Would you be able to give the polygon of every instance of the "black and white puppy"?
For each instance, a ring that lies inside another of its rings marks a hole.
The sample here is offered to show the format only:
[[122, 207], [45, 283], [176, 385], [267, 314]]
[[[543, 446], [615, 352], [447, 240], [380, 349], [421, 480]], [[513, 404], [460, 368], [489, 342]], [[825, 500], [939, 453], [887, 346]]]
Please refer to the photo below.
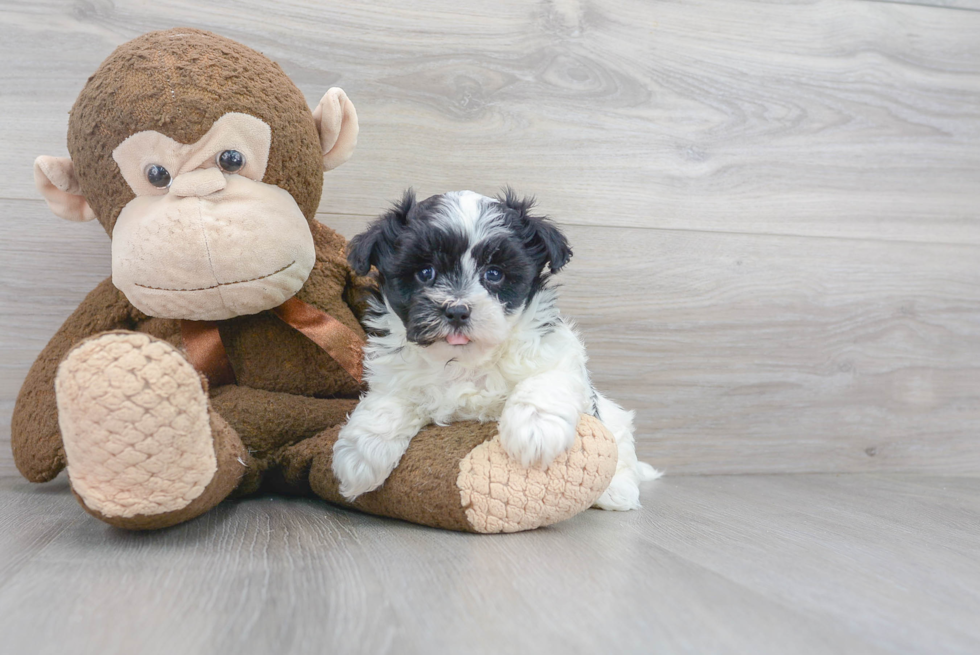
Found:
[[545, 466], [573, 445], [580, 414], [589, 413], [602, 421], [618, 440], [619, 462], [613, 481], [595, 505], [604, 509], [627, 510], [639, 507], [638, 482], [659, 475], [652, 467], [636, 460], [633, 435], [633, 414], [598, 393], [590, 384], [585, 348], [571, 323], [561, 317], [555, 305], [556, 293], [547, 280], [570, 260], [572, 252], [563, 234], [549, 219], [531, 214], [532, 200], [517, 198], [509, 188], [502, 197], [490, 198], [468, 191], [448, 193], [417, 202], [413, 191], [351, 241], [347, 260], [360, 276], [378, 267], [381, 296], [365, 323], [371, 332], [365, 352], [365, 378], [370, 388], [341, 430], [334, 452], [333, 469], [345, 498], [352, 499], [382, 485], [420, 429], [429, 423], [444, 424], [459, 420], [498, 421], [502, 447], [524, 466]]

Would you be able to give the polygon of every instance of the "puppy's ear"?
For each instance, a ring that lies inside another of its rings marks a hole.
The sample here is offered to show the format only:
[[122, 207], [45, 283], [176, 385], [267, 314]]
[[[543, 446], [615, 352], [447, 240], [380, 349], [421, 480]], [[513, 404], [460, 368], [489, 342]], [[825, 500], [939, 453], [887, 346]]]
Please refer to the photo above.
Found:
[[572, 251], [565, 237], [555, 224], [548, 217], [532, 215], [530, 212], [534, 206], [535, 200], [532, 196], [519, 198], [512, 188], [507, 187], [498, 199], [504, 206], [518, 214], [525, 245], [538, 263], [539, 272], [548, 262], [552, 273], [556, 273], [569, 262], [572, 256]]
[[408, 189], [400, 201], [393, 204], [392, 208], [372, 223], [366, 231], [353, 237], [349, 244], [347, 258], [350, 265], [357, 275], [367, 275], [372, 266], [376, 266], [380, 260], [392, 254], [398, 236], [407, 223], [408, 215], [416, 205], [416, 197], [413, 189]]

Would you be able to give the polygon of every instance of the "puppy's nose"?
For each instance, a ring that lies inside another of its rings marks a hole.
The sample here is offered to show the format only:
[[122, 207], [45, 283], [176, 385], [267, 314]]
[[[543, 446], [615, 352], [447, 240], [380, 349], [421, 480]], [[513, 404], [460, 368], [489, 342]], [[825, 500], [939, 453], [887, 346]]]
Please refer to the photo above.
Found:
[[445, 308], [445, 315], [453, 325], [458, 327], [466, 324], [470, 316], [469, 308], [461, 304], [454, 305], [451, 305]]

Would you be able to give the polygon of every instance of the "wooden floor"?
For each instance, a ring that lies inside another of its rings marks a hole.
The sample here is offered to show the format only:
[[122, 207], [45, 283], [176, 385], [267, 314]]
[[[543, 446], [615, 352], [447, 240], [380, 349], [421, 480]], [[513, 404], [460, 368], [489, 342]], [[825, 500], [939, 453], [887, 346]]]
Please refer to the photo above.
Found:
[[645, 486], [643, 510], [626, 514], [593, 510], [557, 526], [529, 533], [488, 537], [443, 532], [338, 510], [312, 500], [261, 498], [229, 503], [187, 525], [159, 533], [130, 534], [102, 524], [81, 511], [62, 482], [41, 491], [13, 478], [0, 479], [0, 650], [5, 654], [131, 655], [135, 653], [257, 653], [428, 653], [750, 653], [755, 654], [980, 653], [980, 559], [978, 555], [980, 479], [861, 474], [669, 477]]
[[[980, 0], [674, 0], [409, 0], [403, 1], [243, 0], [0, 0], [0, 525], [0, 654], [285, 653], [979, 653], [980, 640]], [[67, 113], [86, 79], [115, 46], [146, 31], [183, 25], [214, 30], [275, 58], [313, 103], [332, 85], [343, 86], [358, 107], [362, 132], [353, 160], [328, 175], [318, 218], [350, 237], [409, 185], [426, 194], [465, 188], [491, 193], [508, 183], [531, 195], [566, 229], [576, 255], [562, 276], [562, 307], [583, 329], [596, 385], [637, 413], [639, 452], [669, 475], [644, 489], [645, 510], [626, 514], [590, 512], [550, 529], [499, 538], [450, 534], [336, 510], [314, 500], [259, 498], [226, 505], [188, 525], [148, 535], [117, 532], [82, 513], [62, 481], [35, 488], [17, 478], [7, 445], [13, 401], [33, 359], [73, 308], [109, 271], [109, 241], [99, 227], [56, 220], [33, 188], [31, 166], [36, 154], [65, 155]]]
[[[411, 0], [406, 2], [293, 0], [208, 1], [0, 0], [0, 371], [0, 443], [6, 442], [12, 402], [31, 361], [71, 310], [109, 271], [108, 240], [96, 224], [70, 225], [52, 216], [33, 188], [31, 166], [37, 154], [64, 155], [67, 113], [88, 76], [117, 45], [147, 30], [186, 25], [218, 31], [275, 58], [314, 103], [330, 85], [344, 86], [357, 106], [363, 130], [353, 160], [327, 175], [319, 218], [352, 235], [410, 185], [425, 194], [466, 187], [491, 193], [508, 183], [529, 194], [568, 231], [576, 256], [562, 274], [562, 309], [580, 324], [589, 347], [594, 380], [609, 396], [636, 410], [640, 454], [674, 474], [862, 471], [975, 472], [980, 470], [980, 112], [980, 1], [902, 3], [855, 0], [702, 0], [698, 2], [639, 0]], [[9, 459], [0, 454], [0, 471], [11, 472]]]

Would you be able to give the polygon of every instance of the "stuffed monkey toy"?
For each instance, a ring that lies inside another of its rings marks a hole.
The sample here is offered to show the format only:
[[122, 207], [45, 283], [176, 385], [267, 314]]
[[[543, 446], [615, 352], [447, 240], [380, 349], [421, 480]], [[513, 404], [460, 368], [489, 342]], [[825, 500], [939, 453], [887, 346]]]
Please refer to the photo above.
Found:
[[333, 503], [440, 528], [487, 533], [530, 529], [563, 520], [591, 506], [611, 479], [616, 463], [616, 444], [597, 420], [583, 416], [575, 446], [545, 470], [524, 469], [509, 459], [495, 438], [495, 424], [460, 423], [421, 432], [382, 488], [346, 502], [330, 469], [334, 442], [361, 390], [361, 350], [365, 336], [357, 318], [372, 281], [355, 276], [346, 262], [344, 238], [315, 219], [324, 173], [349, 159], [359, 133], [355, 108], [342, 90], [331, 88], [313, 111], [277, 64], [239, 43], [199, 30], [183, 28], [146, 34], [120, 46], [89, 79], [71, 111], [68, 132], [70, 158], [38, 157], [34, 181], [56, 215], [72, 221], [98, 220], [111, 238], [112, 276], [89, 294], [41, 352], [21, 389], [12, 418], [12, 445], [18, 470], [31, 482], [49, 481], [66, 467], [71, 488], [85, 511], [114, 526], [131, 529], [164, 528], [199, 516], [226, 498], [265, 490], [318, 496]]

